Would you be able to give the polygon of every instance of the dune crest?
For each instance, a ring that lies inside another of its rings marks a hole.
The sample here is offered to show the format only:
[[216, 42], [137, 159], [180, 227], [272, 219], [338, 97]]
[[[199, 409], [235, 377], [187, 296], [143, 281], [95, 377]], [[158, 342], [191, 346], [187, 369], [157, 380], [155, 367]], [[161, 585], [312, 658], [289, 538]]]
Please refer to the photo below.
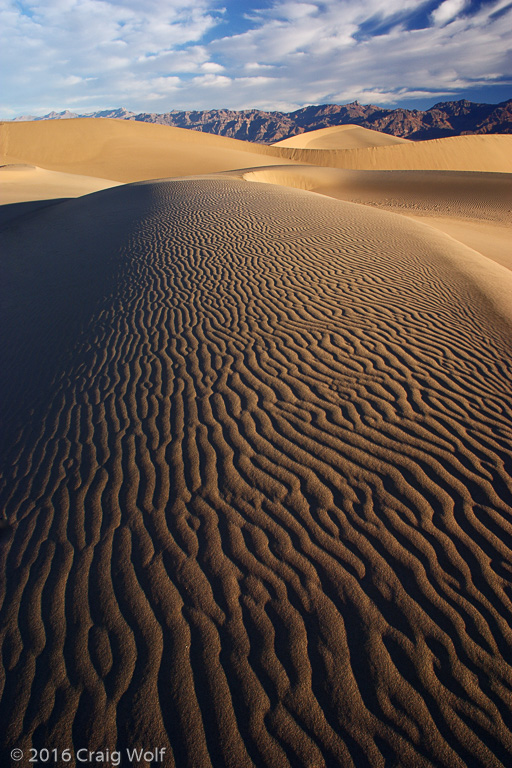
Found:
[[284, 158], [299, 163], [337, 168], [360, 170], [426, 170], [449, 171], [494, 172], [512, 172], [512, 135], [466, 135], [397, 145], [341, 150], [287, 148], [288, 147], [272, 147]]
[[334, 126], [306, 132], [274, 143], [273, 147], [287, 147], [305, 149], [318, 149], [331, 150], [389, 146], [397, 144], [409, 144], [409, 140], [390, 135], [358, 126], [349, 124], [349, 125]]

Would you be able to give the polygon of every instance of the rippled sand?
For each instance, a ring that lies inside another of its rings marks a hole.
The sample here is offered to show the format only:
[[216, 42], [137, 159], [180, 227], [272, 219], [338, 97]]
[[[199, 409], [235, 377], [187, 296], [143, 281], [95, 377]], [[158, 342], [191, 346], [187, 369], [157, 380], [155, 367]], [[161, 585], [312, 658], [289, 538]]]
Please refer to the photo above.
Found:
[[167, 747], [167, 765], [179, 768], [349, 768], [505, 766], [510, 765], [512, 510], [512, 329], [495, 296], [463, 264], [475, 254], [449, 237], [395, 214], [274, 185], [224, 178], [124, 185], [46, 208], [0, 232], [4, 268], [0, 289], [2, 320], [2, 452], [1, 641], [4, 678], [0, 717], [8, 732], [6, 747]]

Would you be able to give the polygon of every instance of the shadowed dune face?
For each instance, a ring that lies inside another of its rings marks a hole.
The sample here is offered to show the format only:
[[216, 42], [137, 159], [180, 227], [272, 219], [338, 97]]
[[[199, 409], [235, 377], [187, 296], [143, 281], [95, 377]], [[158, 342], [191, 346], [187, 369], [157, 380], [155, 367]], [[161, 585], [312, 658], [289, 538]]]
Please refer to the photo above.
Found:
[[12, 439], [4, 446], [0, 500], [9, 523], [0, 548], [2, 575], [1, 639], [6, 681], [0, 713], [12, 746], [167, 746], [170, 767], [221, 767], [506, 766], [512, 747], [508, 720], [512, 674], [507, 658], [511, 643], [512, 355], [508, 327], [447, 256], [455, 242], [392, 215], [292, 190], [219, 179], [143, 184], [117, 188], [52, 207], [0, 236], [1, 250], [11, 254], [0, 289], [9, 335], [1, 341], [11, 366], [2, 415]]

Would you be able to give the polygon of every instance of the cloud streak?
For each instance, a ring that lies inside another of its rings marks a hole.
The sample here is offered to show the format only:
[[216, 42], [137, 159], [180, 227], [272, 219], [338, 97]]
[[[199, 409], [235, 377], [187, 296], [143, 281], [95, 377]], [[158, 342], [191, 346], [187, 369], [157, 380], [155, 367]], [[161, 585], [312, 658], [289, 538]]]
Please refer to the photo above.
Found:
[[435, 6], [431, 0], [307, 0], [276, 0], [269, 8], [252, 3], [235, 20], [218, 0], [146, 0], [142, 8], [135, 0], [0, 0], [0, 22], [4, 36], [0, 65], [7, 76], [1, 113], [6, 117], [22, 113], [40, 114], [51, 109], [78, 108], [83, 111], [123, 105], [135, 111], [222, 107], [239, 108], [293, 109], [308, 103], [356, 100], [392, 106], [422, 97], [456, 96], [468, 89], [512, 79], [508, 43], [512, 36], [512, 0], [443, 0]]
[[466, 4], [466, 0], [445, 0], [431, 14], [433, 22], [436, 24], [444, 24], [458, 16]]

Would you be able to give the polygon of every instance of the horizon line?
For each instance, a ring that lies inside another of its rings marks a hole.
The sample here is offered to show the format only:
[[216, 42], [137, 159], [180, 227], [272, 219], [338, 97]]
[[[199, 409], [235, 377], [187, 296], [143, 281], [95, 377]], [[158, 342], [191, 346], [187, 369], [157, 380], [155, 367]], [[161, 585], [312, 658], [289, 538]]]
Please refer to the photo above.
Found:
[[8, 122], [19, 121], [23, 118], [43, 119], [53, 114], [58, 115], [69, 113], [78, 117], [92, 117], [101, 112], [118, 112], [123, 111], [132, 115], [161, 115], [174, 113], [213, 112], [217, 111], [234, 112], [260, 112], [264, 113], [290, 115], [312, 107], [341, 106], [350, 106], [355, 105], [363, 107], [374, 107], [383, 111], [391, 112], [399, 110], [410, 112], [426, 112], [441, 104], [466, 102], [472, 104], [479, 104], [489, 106], [498, 106], [512, 101], [512, 95], [509, 98], [495, 102], [473, 101], [467, 98], [455, 99], [448, 99], [444, 101], [437, 101], [426, 109], [412, 108], [402, 106], [388, 107], [370, 103], [364, 104], [357, 100], [342, 103], [334, 102], [311, 103], [290, 111], [266, 109], [261, 109], [257, 107], [249, 107], [238, 109], [226, 107], [217, 107], [201, 109], [179, 109], [173, 108], [165, 112], [135, 111], [123, 106], [117, 107], [105, 107], [81, 113], [67, 107], [61, 110], [52, 109], [42, 115], [25, 113], [9, 118], [0, 117], [0, 122]]

